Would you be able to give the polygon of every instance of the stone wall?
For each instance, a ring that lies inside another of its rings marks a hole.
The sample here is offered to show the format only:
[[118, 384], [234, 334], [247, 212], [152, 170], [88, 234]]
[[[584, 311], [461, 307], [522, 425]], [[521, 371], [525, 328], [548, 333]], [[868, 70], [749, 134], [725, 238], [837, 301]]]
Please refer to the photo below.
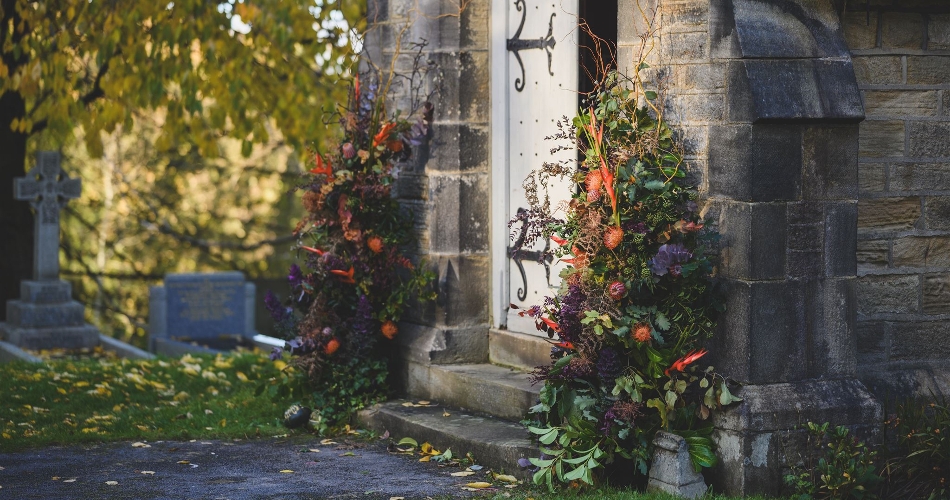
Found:
[[[490, 190], [489, 137], [490, 104], [488, 54], [489, 0], [369, 0], [366, 45], [369, 58], [386, 73], [395, 57], [395, 70], [403, 76], [411, 74], [414, 54], [420, 50], [416, 44], [424, 42], [421, 61], [429, 65], [425, 91], [432, 92], [435, 113], [428, 146], [416, 149], [413, 160], [402, 169], [395, 191], [404, 208], [413, 213], [420, 244], [417, 253], [437, 273], [438, 301], [425, 308], [414, 308], [400, 325], [399, 343], [402, 359], [408, 361], [397, 373], [405, 391], [418, 396], [427, 395], [428, 365], [435, 363], [480, 362], [487, 359], [490, 283], [489, 228]], [[394, 103], [403, 110], [409, 106], [409, 95], [404, 87], [396, 89]]]
[[917, 1], [880, 1], [848, 3], [844, 21], [844, 34], [853, 56], [855, 71], [865, 105], [866, 119], [860, 126], [857, 313], [858, 357], [861, 375], [881, 396], [914, 393], [925, 395], [950, 388], [950, 194], [950, 3], [943, 0]]
[[779, 493], [782, 474], [798, 457], [803, 435], [795, 427], [806, 421], [832, 421], [868, 433], [877, 426], [881, 407], [856, 377], [855, 308], [859, 126], [865, 115], [847, 44], [842, 37], [839, 13], [831, 0], [620, 0], [619, 56], [621, 68], [630, 73], [647, 23], [639, 13], [657, 11], [651, 25], [658, 29], [648, 43], [650, 70], [644, 75], [665, 94], [664, 116], [681, 138], [692, 178], [701, 188], [707, 217], [716, 221], [722, 237], [718, 275], [726, 293], [727, 309], [710, 344], [712, 360], [718, 371], [745, 383], [740, 393], [747, 401], [716, 416], [716, 436], [722, 464], [709, 476], [717, 490], [732, 494]]

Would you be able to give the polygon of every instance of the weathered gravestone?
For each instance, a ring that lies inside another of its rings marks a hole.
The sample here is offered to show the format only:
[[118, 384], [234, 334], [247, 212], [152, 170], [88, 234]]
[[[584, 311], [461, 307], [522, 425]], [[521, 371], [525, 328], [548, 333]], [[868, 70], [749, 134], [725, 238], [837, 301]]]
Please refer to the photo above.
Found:
[[251, 345], [258, 336], [254, 329], [254, 314], [255, 284], [245, 281], [243, 274], [239, 272], [221, 272], [216, 273], [172, 274], [166, 276], [163, 286], [150, 287], [149, 311], [150, 347], [153, 352], [174, 355], [190, 352], [202, 352], [230, 349], [238, 345]]
[[59, 152], [44, 151], [37, 154], [37, 164], [26, 177], [15, 179], [14, 192], [16, 199], [30, 202], [36, 211], [35, 220], [34, 260], [33, 280], [21, 281], [21, 299], [7, 302], [7, 323], [0, 323], [0, 339], [19, 347], [36, 350], [58, 348], [74, 349], [94, 347], [101, 344], [98, 330], [84, 321], [84, 306], [71, 298], [71, 284], [59, 279], [59, 213], [68, 201], [79, 197], [81, 190], [81, 179], [69, 179], [61, 170]]

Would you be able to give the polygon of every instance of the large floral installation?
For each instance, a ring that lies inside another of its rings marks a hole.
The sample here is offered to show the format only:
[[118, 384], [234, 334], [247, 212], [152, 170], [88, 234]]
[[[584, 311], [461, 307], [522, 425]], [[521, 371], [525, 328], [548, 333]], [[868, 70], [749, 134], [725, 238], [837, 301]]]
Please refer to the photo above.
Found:
[[[531, 409], [527, 428], [540, 440], [542, 456], [525, 461], [537, 469], [534, 482], [553, 486], [554, 481], [595, 484], [599, 467], [623, 457], [633, 462], [636, 473], [647, 475], [656, 431], [664, 430], [685, 436], [695, 468], [712, 466], [716, 461], [710, 438], [710, 412], [736, 401], [725, 378], [697, 363], [708, 351], [702, 347], [713, 331], [718, 313], [723, 309], [712, 284], [713, 262], [707, 252], [718, 237], [699, 213], [696, 190], [688, 184], [683, 160], [670, 129], [662, 120], [656, 94], [620, 84], [621, 77], [612, 72], [572, 122], [564, 123], [555, 137], [577, 148], [582, 160], [546, 164], [525, 181], [532, 209], [518, 221], [533, 228], [528, 233], [550, 238], [559, 246], [554, 255], [570, 265], [561, 274], [562, 282], [556, 296], [519, 314], [531, 316], [552, 341], [552, 364], [535, 369], [534, 380], [542, 383], [539, 404]], [[538, 185], [547, 186], [551, 177], [570, 177], [576, 189], [567, 206], [551, 207], [547, 197], [539, 196]], [[556, 218], [559, 209], [566, 211], [566, 219]]]
[[[269, 292], [265, 300], [279, 332], [288, 339], [285, 347], [308, 376], [318, 415], [339, 421], [356, 407], [383, 393], [387, 370], [387, 355], [398, 332], [397, 324], [411, 301], [432, 299], [433, 293], [428, 286], [434, 276], [423, 265], [415, 266], [404, 249], [413, 241], [412, 220], [390, 193], [400, 164], [410, 157], [412, 148], [425, 142], [432, 117], [432, 106], [426, 102], [409, 115], [389, 114], [386, 108], [387, 81], [381, 87], [377, 78], [363, 89], [357, 76], [353, 83], [348, 102], [339, 113], [340, 141], [325, 151], [312, 151], [312, 165], [298, 188], [305, 214], [295, 230], [301, 264], [289, 269], [290, 297], [283, 301]], [[284, 355], [280, 348], [271, 353], [274, 360]]]

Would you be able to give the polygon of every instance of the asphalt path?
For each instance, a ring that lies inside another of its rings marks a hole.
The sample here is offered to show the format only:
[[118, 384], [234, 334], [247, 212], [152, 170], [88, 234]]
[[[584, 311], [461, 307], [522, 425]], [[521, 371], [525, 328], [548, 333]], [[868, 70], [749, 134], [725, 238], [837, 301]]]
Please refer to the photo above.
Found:
[[441, 467], [433, 463], [419, 463], [418, 458], [390, 453], [383, 441], [366, 442], [340, 440], [332, 445], [314, 437], [294, 436], [285, 438], [265, 438], [236, 441], [166, 441], [139, 443], [126, 442], [46, 448], [13, 453], [0, 453], [0, 499], [134, 499], [138, 500], [179, 499], [211, 500], [349, 498], [372, 499], [400, 497], [407, 499], [466, 497], [474, 494], [462, 489], [464, 483], [481, 480], [482, 471], [470, 477], [452, 477], [460, 468]]

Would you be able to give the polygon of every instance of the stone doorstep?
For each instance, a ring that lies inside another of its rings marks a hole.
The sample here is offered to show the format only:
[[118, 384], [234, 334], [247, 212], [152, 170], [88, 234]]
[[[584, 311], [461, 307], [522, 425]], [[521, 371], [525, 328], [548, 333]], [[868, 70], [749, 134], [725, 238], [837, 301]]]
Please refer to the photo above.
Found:
[[[401, 402], [395, 401], [377, 405], [359, 412], [357, 419], [360, 425], [380, 433], [389, 431], [391, 437], [397, 442], [404, 437], [411, 437], [420, 443], [427, 442], [440, 451], [451, 449], [454, 457], [464, 457], [468, 452], [474, 456], [476, 463], [499, 473], [507, 473], [526, 479], [530, 478], [530, 473], [519, 468], [517, 464], [518, 459], [538, 456], [538, 447], [531, 441], [525, 428], [519, 424], [486, 416], [482, 416], [440, 405], [415, 408], [402, 406]], [[466, 479], [477, 480], [478, 475], [459, 479], [459, 483], [470, 482]]]
[[489, 361], [494, 364], [513, 367], [524, 370], [531, 370], [538, 366], [547, 365], [551, 362], [550, 356], [551, 344], [543, 337], [505, 330], [489, 329]]
[[526, 372], [490, 364], [459, 364], [457, 365], [429, 365], [428, 370], [428, 378], [426, 399], [439, 401], [451, 406], [514, 421], [520, 421], [530, 407], [537, 403], [540, 385], [531, 386]]

